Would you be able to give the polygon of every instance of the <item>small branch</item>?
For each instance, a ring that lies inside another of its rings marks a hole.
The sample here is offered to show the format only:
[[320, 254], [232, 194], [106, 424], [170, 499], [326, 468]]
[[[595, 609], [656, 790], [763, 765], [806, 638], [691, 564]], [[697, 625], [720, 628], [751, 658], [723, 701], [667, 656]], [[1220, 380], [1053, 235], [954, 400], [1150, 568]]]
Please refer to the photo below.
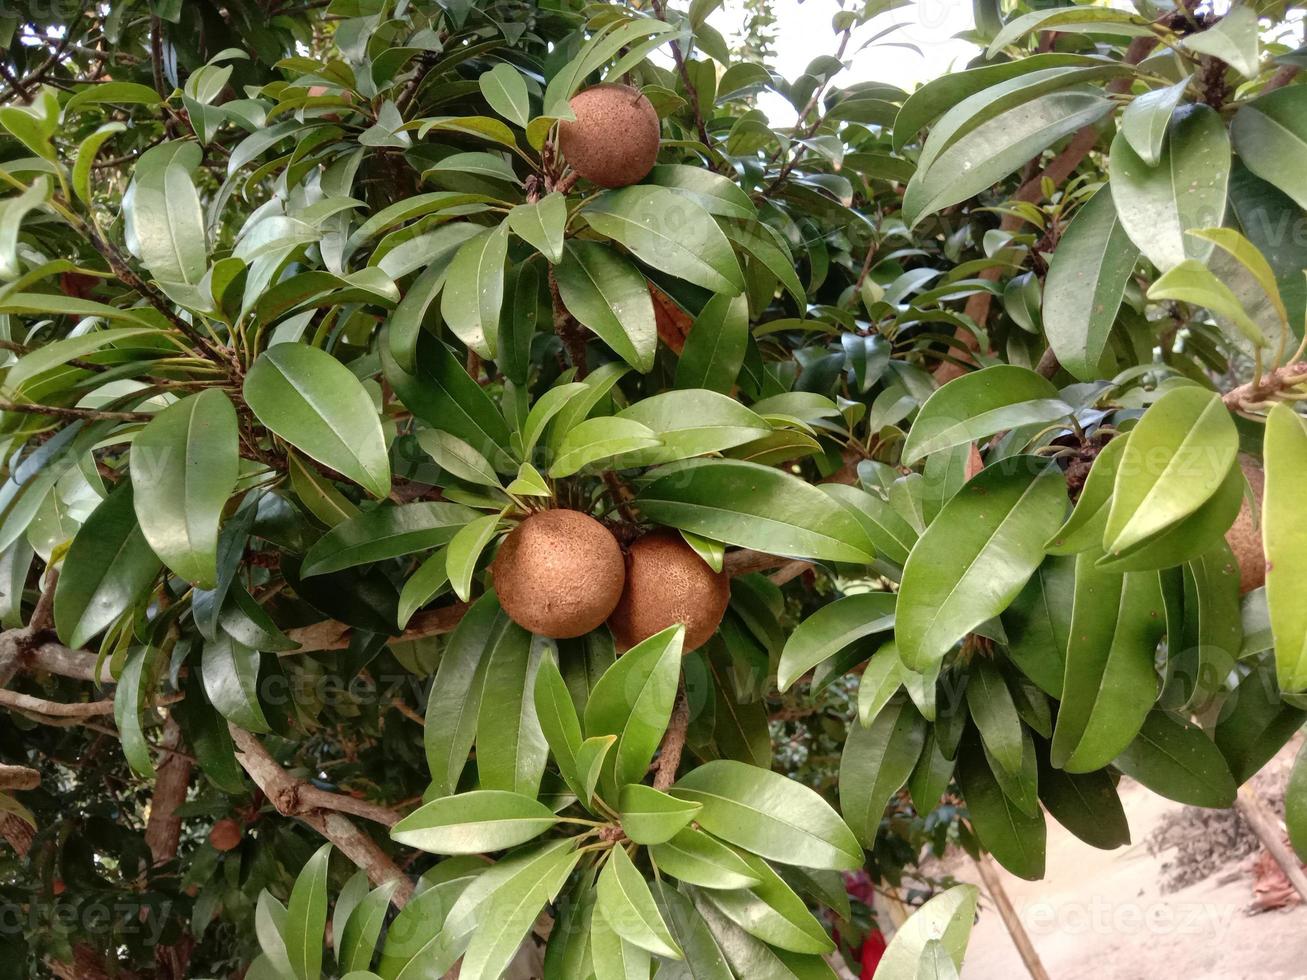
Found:
[[175, 812], [186, 800], [193, 768], [191, 757], [182, 752], [183, 736], [177, 720], [170, 715], [164, 725], [160, 749], [165, 753], [157, 767], [149, 815], [144, 834], [144, 838], [155, 866], [163, 864], [177, 856], [183, 819]]
[[1223, 396], [1223, 402], [1229, 408], [1236, 411], [1247, 411], [1271, 401], [1287, 389], [1307, 383], [1307, 362], [1297, 362], [1273, 370], [1264, 374], [1260, 380], [1236, 387]]
[[674, 783], [681, 759], [687, 735], [689, 720], [689, 710], [683, 677], [681, 678], [671, 717], [667, 728], [663, 737], [653, 784], [655, 789], [665, 791]]
[[[77, 720], [112, 715], [114, 711], [113, 699], [105, 699], [87, 702], [56, 702], [0, 688], [0, 707], [5, 707], [41, 718]], [[183, 694], [163, 695], [153, 703], [157, 707], [166, 706], [183, 700]]]
[[73, 407], [63, 407], [14, 402], [0, 399], [0, 411], [24, 414], [44, 415], [61, 418], [85, 420], [148, 421], [154, 417], [151, 413], [137, 412], [124, 412], [97, 410]]
[[[280, 813], [300, 819], [329, 840], [378, 885], [396, 879], [401, 880], [392, 900], [397, 907], [402, 907], [413, 895], [413, 888], [404, 873], [371, 837], [359, 830], [341, 811], [350, 812], [372, 819], [385, 815], [384, 824], [390, 826], [399, 819], [398, 814], [384, 808], [319, 790], [285, 771], [251, 733], [231, 724], [230, 732], [238, 750], [237, 759]], [[371, 812], [359, 813], [359, 808], [366, 808]]]
[[32, 790], [39, 786], [41, 779], [40, 774], [37, 770], [22, 766], [0, 764], [0, 790], [8, 791], [19, 790]]
[[[699, 138], [706, 148], [711, 148], [711, 142], [702, 113], [698, 92], [689, 75], [685, 58], [678, 42], [673, 40], [670, 45], [674, 60], [693, 113]], [[665, 0], [652, 0], [655, 15], [662, 21], [667, 22]]]
[[1296, 856], [1285, 843], [1283, 830], [1278, 820], [1265, 806], [1249, 785], [1239, 788], [1234, 807], [1252, 830], [1302, 898], [1307, 902], [1307, 876]]

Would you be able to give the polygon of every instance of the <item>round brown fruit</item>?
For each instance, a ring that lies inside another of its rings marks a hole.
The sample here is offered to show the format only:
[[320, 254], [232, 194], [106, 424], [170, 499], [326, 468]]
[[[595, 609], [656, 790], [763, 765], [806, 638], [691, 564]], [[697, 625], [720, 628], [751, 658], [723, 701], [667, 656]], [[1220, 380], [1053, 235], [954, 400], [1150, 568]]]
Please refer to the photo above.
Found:
[[658, 116], [649, 100], [635, 88], [619, 84], [600, 84], [580, 93], [569, 102], [576, 119], [559, 123], [559, 143], [564, 158], [581, 176], [600, 186], [610, 188], [624, 187], [641, 181], [654, 166], [659, 148], [660, 128]]
[[618, 649], [624, 651], [675, 623], [685, 624], [684, 652], [689, 652], [704, 644], [718, 628], [728, 604], [730, 595], [729, 577], [723, 572], [714, 572], [678, 534], [660, 531], [646, 535], [632, 544], [626, 556], [626, 587], [609, 621]]
[[1266, 564], [1260, 525], [1260, 514], [1264, 488], [1264, 472], [1260, 464], [1251, 457], [1240, 455], [1239, 463], [1248, 482], [1257, 511], [1256, 521], [1249, 504], [1249, 498], [1245, 496], [1238, 515], [1234, 523], [1226, 534], [1226, 539], [1237, 561], [1240, 571], [1240, 590], [1243, 595], [1265, 584]]
[[231, 851], [239, 845], [243, 835], [242, 826], [234, 819], [223, 819], [216, 822], [211, 829], [209, 836], [209, 842], [216, 850], [224, 852]]
[[539, 512], [522, 521], [504, 540], [492, 564], [493, 579], [501, 607], [517, 623], [533, 633], [552, 638], [568, 638], [582, 635], [600, 626], [612, 612], [621, 595], [626, 573], [620, 548], [612, 534], [594, 518], [574, 510], [556, 509]]

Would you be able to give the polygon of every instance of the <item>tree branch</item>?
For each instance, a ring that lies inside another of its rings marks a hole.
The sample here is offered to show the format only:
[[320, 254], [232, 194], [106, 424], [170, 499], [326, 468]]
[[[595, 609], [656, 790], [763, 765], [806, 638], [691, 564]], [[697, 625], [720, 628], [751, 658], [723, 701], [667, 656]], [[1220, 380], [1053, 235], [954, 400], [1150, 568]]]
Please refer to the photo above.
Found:
[[397, 907], [402, 907], [413, 895], [413, 887], [403, 872], [371, 837], [361, 831], [339, 811], [351, 812], [369, 819], [385, 818], [378, 821], [389, 827], [400, 818], [397, 813], [375, 805], [322, 791], [286, 772], [267, 751], [254, 735], [232, 724], [230, 732], [238, 750], [237, 759], [277, 810], [284, 815], [300, 819], [330, 841], [360, 868], [366, 871], [375, 885], [399, 878], [400, 882], [392, 900]]
[[22, 766], [0, 764], [0, 790], [8, 791], [17, 790], [32, 790], [39, 786], [41, 778], [40, 774], [37, 770]]
[[653, 784], [655, 789], [665, 791], [674, 783], [681, 759], [688, 731], [689, 711], [683, 676], [679, 682], [678, 690], [671, 717], [667, 728], [663, 737]]
[[1307, 383], [1307, 362], [1297, 362], [1275, 369], [1267, 373], [1258, 381], [1238, 386], [1223, 396], [1223, 402], [1230, 409], [1236, 411], [1249, 411], [1253, 409], [1263, 407], [1287, 389]]

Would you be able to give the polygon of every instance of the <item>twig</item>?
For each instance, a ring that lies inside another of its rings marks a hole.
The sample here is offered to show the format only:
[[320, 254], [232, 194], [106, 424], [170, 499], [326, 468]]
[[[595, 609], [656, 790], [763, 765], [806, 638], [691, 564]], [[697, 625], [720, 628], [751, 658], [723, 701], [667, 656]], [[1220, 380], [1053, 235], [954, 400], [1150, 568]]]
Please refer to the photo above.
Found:
[[[693, 112], [699, 137], [705, 147], [711, 148], [711, 142], [702, 113], [697, 88], [691, 80], [683, 53], [678, 42], [673, 40], [670, 45], [674, 60]], [[666, 11], [664, 0], [652, 0], [655, 15], [662, 21], [667, 22]]]
[[[342, 812], [351, 812], [374, 820], [384, 814], [387, 819], [377, 820], [389, 827], [400, 818], [394, 811], [320, 790], [286, 772], [251, 733], [232, 725], [229, 730], [238, 750], [237, 759], [280, 813], [300, 819], [329, 840], [379, 885], [395, 879], [401, 880], [391, 901], [401, 908], [413, 895], [413, 887], [402, 871], [371, 837], [360, 831]], [[360, 808], [368, 808], [369, 812], [360, 814]]]
[[72, 407], [62, 407], [28, 403], [19, 403], [0, 399], [0, 411], [75, 419], [130, 421], [150, 421], [153, 417], [152, 413], [110, 411]]
[[[6, 707], [42, 718], [61, 719], [78, 719], [111, 715], [114, 711], [114, 701], [109, 699], [87, 702], [56, 702], [0, 688], [0, 707]], [[154, 702], [155, 706], [164, 706], [180, 702], [185, 696], [181, 694], [163, 695]]]
[[681, 759], [688, 731], [689, 711], [683, 676], [679, 685], [671, 717], [663, 737], [653, 784], [654, 788], [665, 791], [674, 783]]

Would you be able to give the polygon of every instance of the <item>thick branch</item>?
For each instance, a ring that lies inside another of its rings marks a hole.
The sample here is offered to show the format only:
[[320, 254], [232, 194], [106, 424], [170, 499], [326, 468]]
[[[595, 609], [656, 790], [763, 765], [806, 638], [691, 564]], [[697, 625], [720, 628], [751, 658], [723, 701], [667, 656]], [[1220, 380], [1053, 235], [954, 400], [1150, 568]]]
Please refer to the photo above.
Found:
[[325, 792], [287, 773], [252, 734], [232, 725], [229, 729], [238, 750], [237, 759], [281, 814], [300, 819], [329, 840], [359, 867], [367, 872], [372, 881], [377, 885], [396, 879], [401, 880], [392, 901], [401, 908], [412, 895], [413, 889], [403, 872], [371, 837], [361, 831], [339, 811], [351, 812], [369, 819], [378, 819], [388, 827], [398, 820], [398, 814], [375, 805]]
[[190, 757], [182, 751], [183, 739], [181, 729], [174, 717], [169, 716], [164, 726], [161, 747], [165, 753], [157, 768], [149, 815], [144, 836], [155, 865], [160, 865], [176, 857], [179, 845], [182, 821], [176, 812], [186, 799], [193, 767]]

